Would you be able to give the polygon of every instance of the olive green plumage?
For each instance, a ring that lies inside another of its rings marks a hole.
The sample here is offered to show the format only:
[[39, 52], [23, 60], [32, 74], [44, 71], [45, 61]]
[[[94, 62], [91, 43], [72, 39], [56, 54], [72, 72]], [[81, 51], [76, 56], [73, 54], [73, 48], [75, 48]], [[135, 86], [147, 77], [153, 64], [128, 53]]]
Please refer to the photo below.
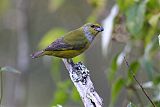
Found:
[[100, 26], [101, 25], [88, 23], [79, 28], [70, 32], [69, 32], [63, 36], [64, 37], [59, 38], [49, 45], [48, 47], [43, 50], [36, 52], [31, 55], [32, 57], [33, 58], [37, 58], [44, 55], [54, 56], [62, 58], [72, 58], [77, 56], [85, 51], [90, 45], [94, 39], [94, 38], [99, 32], [103, 31], [103, 28]]

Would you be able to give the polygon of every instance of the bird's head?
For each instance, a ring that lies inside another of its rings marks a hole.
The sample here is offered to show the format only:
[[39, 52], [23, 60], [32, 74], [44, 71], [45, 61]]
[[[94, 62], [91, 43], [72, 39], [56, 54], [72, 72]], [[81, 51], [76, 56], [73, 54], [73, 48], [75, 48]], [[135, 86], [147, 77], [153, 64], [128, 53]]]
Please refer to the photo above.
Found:
[[90, 35], [96, 36], [98, 33], [103, 31], [104, 30], [103, 27], [98, 24], [86, 23], [88, 24], [83, 25], [82, 27], [85, 33], [92, 34]]

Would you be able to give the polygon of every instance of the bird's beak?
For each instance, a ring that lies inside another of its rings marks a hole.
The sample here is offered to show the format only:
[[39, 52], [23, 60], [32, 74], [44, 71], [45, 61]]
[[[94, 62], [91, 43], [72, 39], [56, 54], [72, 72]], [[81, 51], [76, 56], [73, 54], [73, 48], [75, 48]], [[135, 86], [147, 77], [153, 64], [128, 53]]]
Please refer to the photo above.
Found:
[[98, 27], [94, 29], [99, 32], [105, 31], [104, 30], [104, 28], [102, 27]]

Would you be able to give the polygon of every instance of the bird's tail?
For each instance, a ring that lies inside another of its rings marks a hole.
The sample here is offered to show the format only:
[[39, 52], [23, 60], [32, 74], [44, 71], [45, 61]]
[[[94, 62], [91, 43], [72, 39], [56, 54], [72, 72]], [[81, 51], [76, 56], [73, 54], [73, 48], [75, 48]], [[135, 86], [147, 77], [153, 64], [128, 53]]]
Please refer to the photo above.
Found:
[[31, 55], [32, 59], [37, 58], [44, 55], [44, 51], [42, 50], [43, 51], [38, 51], [32, 54]]

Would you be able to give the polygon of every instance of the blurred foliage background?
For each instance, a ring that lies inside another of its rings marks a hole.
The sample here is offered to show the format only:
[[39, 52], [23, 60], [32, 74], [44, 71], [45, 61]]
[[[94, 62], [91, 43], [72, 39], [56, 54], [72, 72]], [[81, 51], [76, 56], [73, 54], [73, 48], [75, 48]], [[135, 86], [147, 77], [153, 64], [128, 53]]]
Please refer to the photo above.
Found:
[[[87, 22], [94, 22], [102, 24], [105, 30], [101, 35], [97, 36], [91, 48], [90, 48], [83, 54], [74, 59], [74, 62], [83, 61], [90, 71], [91, 78], [98, 93], [103, 99], [104, 107], [151, 107], [150, 103], [130, 74], [129, 70], [132, 70], [151, 98], [158, 107], [160, 106], [160, 49], [158, 43], [158, 36], [160, 33], [160, 0], [0, 0], [0, 56], [1, 90], [3, 89], [2, 100], [1, 105], [8, 107], [55, 107], [59, 104], [65, 107], [82, 107], [83, 105], [77, 92], [70, 80], [67, 72], [61, 60], [61, 59], [46, 56], [38, 59], [33, 60], [30, 58], [30, 54], [35, 51], [43, 48], [60, 36], [69, 31], [77, 28]], [[123, 56], [125, 56], [130, 64], [130, 68], [128, 69], [123, 60]]]

